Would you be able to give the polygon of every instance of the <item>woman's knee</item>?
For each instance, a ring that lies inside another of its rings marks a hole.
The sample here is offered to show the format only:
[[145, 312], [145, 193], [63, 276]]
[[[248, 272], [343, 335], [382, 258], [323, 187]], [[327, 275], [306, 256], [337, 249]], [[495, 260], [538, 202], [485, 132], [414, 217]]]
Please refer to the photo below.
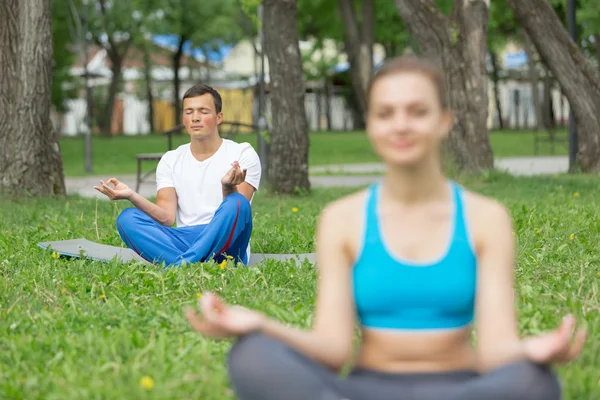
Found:
[[514, 380], [512, 388], [518, 392], [518, 398], [524, 398], [532, 400], [559, 400], [561, 397], [561, 386], [557, 375], [550, 366], [541, 365], [530, 361], [520, 361], [509, 366], [511, 369]]
[[236, 343], [232, 346], [228, 356], [228, 367], [231, 378], [234, 381], [247, 380], [255, 381], [268, 376], [277, 360], [281, 356], [283, 344], [272, 338], [260, 333], [250, 333], [239, 338]]

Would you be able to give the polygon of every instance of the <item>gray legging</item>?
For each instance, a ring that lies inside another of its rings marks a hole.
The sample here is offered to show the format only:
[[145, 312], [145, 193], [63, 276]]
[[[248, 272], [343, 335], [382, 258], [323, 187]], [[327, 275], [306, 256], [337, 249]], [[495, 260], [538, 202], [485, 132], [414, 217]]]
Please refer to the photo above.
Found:
[[512, 363], [482, 375], [466, 370], [441, 373], [410, 373], [394, 374], [362, 369], [354, 369], [347, 378], [342, 378], [281, 342], [262, 334], [255, 333], [243, 337], [234, 345], [229, 355], [229, 371], [231, 384], [239, 399], [246, 400], [414, 400], [559, 400], [561, 389], [556, 376], [549, 368], [525, 361]]

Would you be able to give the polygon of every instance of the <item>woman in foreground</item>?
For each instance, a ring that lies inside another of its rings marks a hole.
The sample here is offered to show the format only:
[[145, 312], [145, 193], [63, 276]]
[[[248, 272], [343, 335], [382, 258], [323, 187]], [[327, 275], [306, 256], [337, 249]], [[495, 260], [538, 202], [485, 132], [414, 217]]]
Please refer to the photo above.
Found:
[[[515, 247], [510, 214], [498, 202], [466, 190], [443, 175], [440, 156], [440, 144], [449, 132], [454, 119], [447, 105], [442, 72], [425, 61], [412, 57], [403, 57], [384, 64], [372, 81], [368, 95], [367, 131], [373, 147], [388, 167], [383, 182], [329, 204], [322, 212], [316, 232], [319, 274], [315, 322], [312, 330], [297, 329], [268, 318], [253, 310], [225, 305], [214, 293], [201, 297], [202, 319], [191, 310], [186, 313], [193, 328], [208, 337], [240, 337], [228, 356], [231, 384], [241, 400], [418, 399], [559, 400], [561, 387], [550, 365], [573, 360], [582, 350], [586, 334], [580, 329], [571, 345], [575, 322], [569, 315], [557, 329], [544, 335], [520, 339], [518, 331], [513, 295]], [[355, 314], [362, 326], [361, 349], [348, 377], [338, 377], [339, 369], [351, 359]], [[476, 346], [470, 346], [470, 327], [475, 320]]]

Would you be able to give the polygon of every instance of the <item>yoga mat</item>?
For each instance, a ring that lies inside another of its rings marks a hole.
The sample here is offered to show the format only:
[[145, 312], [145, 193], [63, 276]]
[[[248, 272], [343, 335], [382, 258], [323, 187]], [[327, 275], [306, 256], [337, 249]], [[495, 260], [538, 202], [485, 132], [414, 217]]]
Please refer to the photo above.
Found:
[[[43, 242], [37, 243], [42, 249], [50, 248], [57, 253], [64, 256], [90, 259], [98, 261], [107, 262], [116, 259], [125, 262], [136, 261], [148, 264], [151, 264], [129, 248], [120, 247], [96, 243], [83, 238], [77, 238], [77, 239]], [[283, 261], [294, 259], [299, 262], [307, 260], [312, 264], [316, 264], [316, 253], [294, 254], [274, 254], [252, 253], [248, 265], [253, 266], [258, 264], [265, 260], [272, 259]]]

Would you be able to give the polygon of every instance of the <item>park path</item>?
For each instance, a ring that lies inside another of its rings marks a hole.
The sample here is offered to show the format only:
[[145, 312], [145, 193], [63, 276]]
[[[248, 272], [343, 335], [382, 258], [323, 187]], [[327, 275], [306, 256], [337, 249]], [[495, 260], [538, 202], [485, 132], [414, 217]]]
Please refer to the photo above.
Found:
[[[376, 182], [384, 171], [384, 165], [380, 163], [369, 163], [367, 164], [352, 164], [321, 166], [311, 167], [310, 173], [321, 173], [328, 172], [336, 175], [312, 175], [310, 179], [312, 187], [360, 187]], [[514, 175], [527, 176], [562, 173], [568, 171], [568, 158], [563, 156], [550, 156], [546, 157], [520, 157], [496, 159], [496, 167]], [[99, 184], [99, 180], [110, 177], [87, 177], [66, 177], [67, 194], [78, 194], [84, 197], [95, 197], [101, 199], [107, 199], [92, 187]], [[152, 175], [140, 187], [140, 194], [145, 197], [155, 196], [155, 181]], [[116, 177], [131, 187], [135, 188], [136, 176], [131, 174]]]

